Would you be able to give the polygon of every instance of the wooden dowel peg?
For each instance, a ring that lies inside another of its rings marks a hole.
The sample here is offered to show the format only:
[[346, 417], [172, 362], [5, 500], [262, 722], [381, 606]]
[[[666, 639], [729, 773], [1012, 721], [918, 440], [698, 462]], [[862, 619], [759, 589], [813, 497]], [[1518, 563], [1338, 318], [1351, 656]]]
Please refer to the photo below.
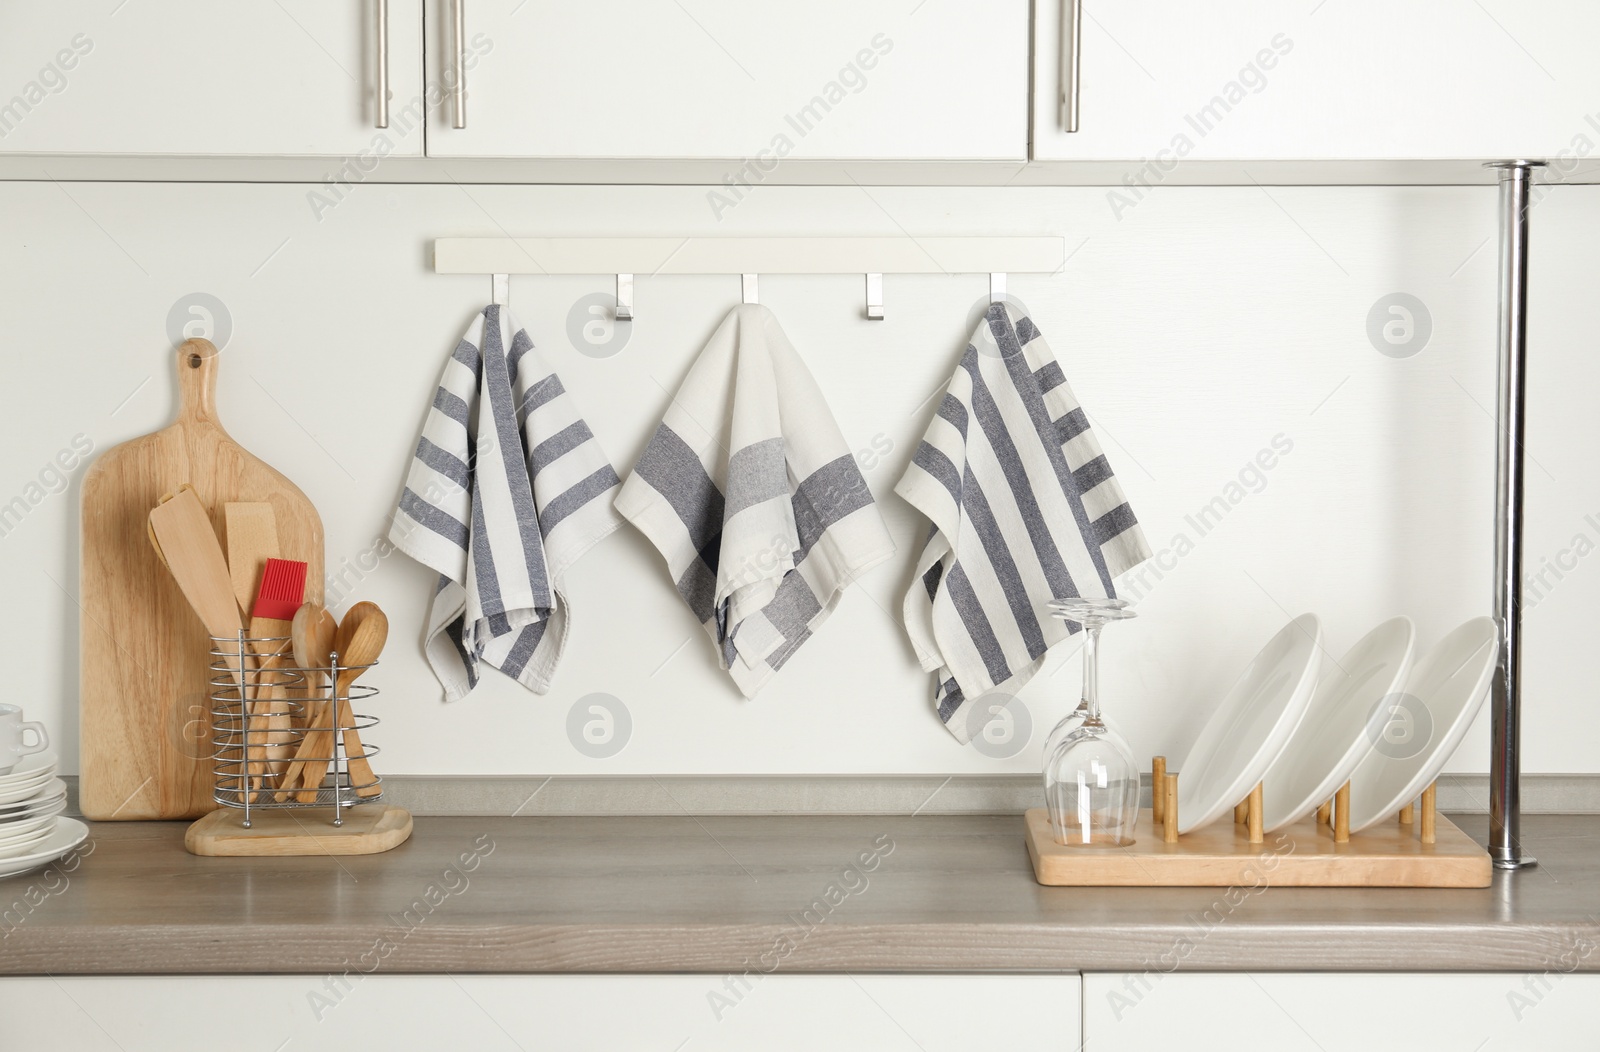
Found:
[[1169, 773], [1164, 775], [1163, 784], [1163, 840], [1167, 843], [1177, 843], [1178, 836], [1177, 774]]
[[1429, 784], [1422, 794], [1421, 801], [1421, 811], [1420, 832], [1422, 844], [1434, 844], [1436, 840], [1436, 782]]
[[1348, 780], [1336, 793], [1333, 812], [1334, 832], [1334, 842], [1339, 843], [1348, 843], [1350, 835], [1350, 784]]
[[1414, 818], [1414, 804], [1408, 803], [1399, 810], [1398, 815], [1398, 822], [1402, 825], [1409, 825], [1413, 824]]
[[1332, 800], [1328, 800], [1318, 806], [1316, 813], [1316, 817], [1318, 825], [1331, 825]]
[[1152, 762], [1151, 799], [1153, 823], [1158, 825], [1163, 822], [1165, 794], [1166, 758], [1162, 756], [1154, 756]]
[[1248, 797], [1236, 804], [1234, 810], [1234, 820], [1235, 824], [1244, 824], [1247, 819], [1249, 801]]
[[1246, 816], [1249, 842], [1253, 844], [1264, 843], [1263, 793], [1263, 786], [1258, 782], [1249, 795], [1246, 802]]

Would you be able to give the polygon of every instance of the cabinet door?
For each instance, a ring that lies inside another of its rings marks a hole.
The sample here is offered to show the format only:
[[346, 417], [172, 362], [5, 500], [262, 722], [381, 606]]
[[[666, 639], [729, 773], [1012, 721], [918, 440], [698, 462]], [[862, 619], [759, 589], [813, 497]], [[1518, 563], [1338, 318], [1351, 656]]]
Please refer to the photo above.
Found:
[[1059, 114], [1062, 0], [1037, 0], [1033, 156], [1040, 159], [1109, 159], [1153, 162], [1145, 181], [1156, 182], [1184, 159], [1432, 159], [1584, 156], [1600, 139], [1600, 65], [1593, 61], [1592, 42], [1600, 36], [1600, 5], [1574, 0], [1518, 4], [1508, 0], [1331, 0], [1291, 6], [1264, 0], [1202, 5], [1181, 0], [1139, 0], [1083, 7], [1078, 133], [1063, 133]]
[[1144, 973], [1084, 975], [1084, 1048], [1099, 1052], [1235, 1052], [1242, 1048], [1272, 1049], [1276, 1052], [1413, 1052], [1426, 1049], [1501, 1052], [1595, 1048], [1593, 1006], [1600, 976], [1572, 972], [1594, 946], [1583, 942], [1552, 961], [1546, 971], [1523, 974], [1268, 973], [1262, 974], [1206, 974], [1152, 969]]
[[975, 1052], [992, 1049], [1066, 1050], [1079, 1048], [1079, 985], [1076, 975], [763, 975], [756, 969], [747, 974], [466, 976], [364, 974], [353, 966], [334, 975], [0, 978], [0, 1011], [7, 1049], [69, 1048], [83, 1052], [184, 1052], [225, 1047], [245, 1052], [304, 1049], [456, 1049], [606, 1052], [629, 1049], [790, 1052]]
[[[647, 4], [621, 0], [431, 0], [427, 57], [430, 82], [454, 85], [457, 66], [464, 70], [465, 127], [458, 130], [451, 104], [434, 115], [428, 153], [443, 156], [692, 158], [748, 159], [756, 166], [744, 181], [757, 181], [783, 158], [1020, 159], [1026, 154], [1029, 0], [985, 0], [984, 4], [822, 0], [801, 4], [767, 0], [687, 0]], [[453, 26], [461, 4], [461, 53]]]
[[336, 4], [318, 0], [279, 0], [269, 3], [218, 3], [205, 0], [164, 0], [156, 4], [118, 0], [53, 0], [49, 3], [0, 4], [0, 68], [7, 76], [0, 88], [0, 152], [251, 155], [422, 154], [421, 0], [388, 0], [388, 66], [392, 107], [389, 130], [376, 129], [378, 0]]

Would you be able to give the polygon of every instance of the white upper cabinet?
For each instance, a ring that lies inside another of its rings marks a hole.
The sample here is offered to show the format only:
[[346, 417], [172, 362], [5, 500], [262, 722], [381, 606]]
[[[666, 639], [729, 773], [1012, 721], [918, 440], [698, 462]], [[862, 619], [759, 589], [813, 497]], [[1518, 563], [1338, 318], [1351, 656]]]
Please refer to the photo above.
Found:
[[1077, 133], [1064, 132], [1058, 105], [1063, 80], [1062, 11], [1071, 0], [1036, 0], [1033, 158], [1057, 160], [1150, 160], [1151, 180], [1183, 159], [1474, 159], [1581, 156], [1600, 142], [1600, 65], [1593, 52], [1600, 35], [1600, 5], [1587, 0], [1313, 0], [1292, 4], [1269, 0], [1197, 3], [1192, 0], [1123, 0], [1082, 6]]
[[23, 2], [0, 3], [0, 153], [85, 153], [155, 155], [421, 155], [423, 142], [421, 98], [421, 0], [388, 0], [388, 79], [393, 100], [389, 130], [377, 129], [377, 89], [382, 71], [377, 54], [379, 1], [277, 0], [241, 3], [206, 0], [58, 0]]
[[750, 182], [786, 157], [814, 159], [1023, 159], [1027, 143], [1029, 0], [892, 0], [659, 0], [429, 0], [427, 66], [429, 81], [454, 89], [456, 67], [464, 69], [464, 128], [450, 100], [434, 114], [429, 133], [429, 155], [456, 157], [726, 158], [751, 161]]

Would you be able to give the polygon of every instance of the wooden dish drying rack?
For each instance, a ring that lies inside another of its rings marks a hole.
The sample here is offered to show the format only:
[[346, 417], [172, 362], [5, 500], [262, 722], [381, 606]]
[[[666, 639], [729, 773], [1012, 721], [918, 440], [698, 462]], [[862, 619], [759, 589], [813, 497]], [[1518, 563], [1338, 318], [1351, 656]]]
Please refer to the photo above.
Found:
[[1045, 808], [1030, 809], [1025, 816], [1026, 840], [1038, 883], [1051, 886], [1241, 886], [1477, 888], [1491, 884], [1492, 866], [1487, 851], [1436, 809], [1436, 785], [1428, 785], [1417, 804], [1403, 807], [1392, 821], [1350, 834], [1350, 786], [1348, 782], [1311, 817], [1269, 834], [1263, 829], [1263, 787], [1259, 784], [1235, 807], [1233, 823], [1217, 822], [1182, 835], [1178, 833], [1177, 774], [1167, 772], [1165, 757], [1155, 757], [1152, 766], [1152, 807], [1141, 810], [1131, 845], [1064, 845], [1056, 843]]

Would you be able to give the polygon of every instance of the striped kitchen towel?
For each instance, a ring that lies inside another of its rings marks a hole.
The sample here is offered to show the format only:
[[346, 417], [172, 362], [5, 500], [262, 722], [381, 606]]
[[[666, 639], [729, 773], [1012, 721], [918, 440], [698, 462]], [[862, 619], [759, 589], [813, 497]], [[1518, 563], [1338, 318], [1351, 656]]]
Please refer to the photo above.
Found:
[[547, 692], [571, 623], [561, 582], [567, 568], [620, 524], [611, 503], [619, 478], [563, 386], [503, 306], [492, 305], [480, 312], [446, 364], [422, 431], [389, 535], [394, 546], [440, 574], [425, 630], [425, 653], [450, 702], [464, 697], [477, 685], [479, 662], [489, 664], [536, 693]]
[[894, 548], [869, 489], [813, 378], [766, 306], [737, 306], [720, 326], [691, 369], [617, 499], [615, 507], [661, 551], [682, 599], [714, 640], [720, 662], [746, 697], [752, 697], [829, 616], [850, 581], [892, 555]]
[[936, 673], [935, 700], [939, 717], [960, 742], [968, 742], [993, 715], [970, 703], [997, 686], [1014, 693], [1040, 668], [1047, 650], [1079, 627], [1050, 617], [1049, 601], [1074, 596], [1114, 597], [1113, 578], [1152, 556], [1142, 532], [1065, 376], [1033, 322], [1009, 304], [992, 304], [974, 332], [926, 434], [895, 491], [932, 520], [929, 535], [903, 606], [906, 629], [923, 668]]

